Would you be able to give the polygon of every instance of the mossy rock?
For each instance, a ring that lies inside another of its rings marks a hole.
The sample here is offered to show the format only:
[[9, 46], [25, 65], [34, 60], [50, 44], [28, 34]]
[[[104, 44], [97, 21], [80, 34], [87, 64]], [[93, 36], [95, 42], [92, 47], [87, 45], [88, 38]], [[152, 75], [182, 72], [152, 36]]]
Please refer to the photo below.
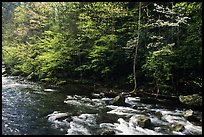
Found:
[[140, 117], [138, 120], [138, 125], [141, 127], [145, 128], [149, 128], [151, 125], [151, 120], [148, 118], [144, 117]]
[[183, 112], [183, 116], [186, 118], [193, 115], [193, 111], [190, 109], [188, 110], [187, 110]]
[[163, 114], [159, 111], [157, 111], [156, 113], [155, 111], [155, 116], [159, 119], [161, 119], [162, 115]]
[[176, 124], [170, 127], [172, 128], [169, 128], [173, 131], [180, 132], [184, 131], [185, 127], [181, 124]]
[[105, 128], [103, 130], [102, 128], [99, 132], [99, 135], [115, 135], [115, 131], [111, 129]]
[[151, 122], [150, 118], [149, 118], [145, 116], [138, 116], [140, 117], [135, 117], [134, 123], [132, 124], [135, 124], [143, 128], [150, 128], [151, 126]]
[[187, 110], [182, 113], [185, 119], [191, 122], [200, 122], [200, 119], [196, 117], [196, 116], [192, 110], [190, 109], [188, 110]]
[[112, 104], [114, 105], [121, 106], [125, 106], [126, 105], [125, 100], [125, 99], [124, 95], [120, 94], [121, 95], [116, 96], [113, 100]]
[[179, 97], [180, 102], [187, 105], [194, 106], [202, 106], [202, 96], [201, 96], [198, 94], [194, 94], [192, 95], [183, 96], [181, 94]]

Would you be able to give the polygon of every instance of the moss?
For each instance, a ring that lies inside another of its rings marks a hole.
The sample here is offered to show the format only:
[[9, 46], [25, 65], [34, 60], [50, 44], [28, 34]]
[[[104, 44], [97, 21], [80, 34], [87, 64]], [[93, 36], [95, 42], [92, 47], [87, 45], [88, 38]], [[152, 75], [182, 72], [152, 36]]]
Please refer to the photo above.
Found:
[[159, 118], [160, 120], [162, 116], [162, 113], [159, 111], [157, 111], [156, 113], [155, 111], [155, 116]]
[[150, 127], [151, 123], [151, 120], [149, 118], [143, 117], [139, 117], [138, 119], [138, 123], [137, 124], [141, 127], [146, 128]]
[[172, 131], [181, 132], [186, 128], [181, 124], [175, 124], [177, 125], [173, 125], [171, 128]]
[[119, 105], [120, 106], [121, 105], [122, 106], [126, 104], [125, 101], [125, 97], [124, 96], [120, 94], [121, 95], [116, 96], [113, 100], [113, 105]]
[[202, 106], [202, 96], [200, 96], [197, 94], [192, 94], [194, 95], [181, 96], [183, 95], [179, 96], [180, 103], [181, 102], [187, 105], [198, 106]]
[[115, 131], [111, 129], [105, 129], [107, 128], [103, 129], [99, 131], [99, 135], [114, 135], [115, 133]]

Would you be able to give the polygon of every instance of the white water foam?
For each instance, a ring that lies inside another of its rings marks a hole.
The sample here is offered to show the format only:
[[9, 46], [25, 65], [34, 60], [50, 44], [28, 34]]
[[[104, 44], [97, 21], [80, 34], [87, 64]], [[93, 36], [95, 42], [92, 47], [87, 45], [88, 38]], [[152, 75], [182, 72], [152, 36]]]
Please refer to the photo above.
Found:
[[120, 118], [118, 120], [119, 123], [113, 123], [115, 124], [107, 123], [102, 123], [101, 122], [100, 127], [104, 127], [114, 130], [116, 135], [162, 135], [161, 133], [148, 129], [137, 126], [133, 127], [132, 121], [126, 122], [124, 119]]
[[112, 114], [121, 115], [130, 116], [138, 112], [138, 110], [133, 109], [129, 107], [119, 106], [118, 106], [109, 105], [105, 107], [109, 108], [114, 110], [112, 110], [107, 112], [107, 113]]
[[73, 121], [70, 122], [70, 127], [67, 131], [67, 134], [65, 135], [91, 135], [90, 130], [89, 132], [89, 127], [94, 127], [96, 124], [96, 114], [82, 114], [79, 116], [74, 116], [72, 117]]

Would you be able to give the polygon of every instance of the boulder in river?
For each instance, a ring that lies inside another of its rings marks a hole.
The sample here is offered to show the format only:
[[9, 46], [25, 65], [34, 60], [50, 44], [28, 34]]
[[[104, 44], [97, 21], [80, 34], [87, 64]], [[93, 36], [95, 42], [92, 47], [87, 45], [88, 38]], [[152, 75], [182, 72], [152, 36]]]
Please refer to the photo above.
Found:
[[122, 106], [128, 106], [130, 105], [126, 103], [125, 100], [125, 94], [121, 93], [119, 95], [114, 98], [112, 103], [113, 105]]
[[102, 128], [99, 132], [99, 135], [115, 135], [115, 131], [111, 129], [105, 128], [103, 130]]
[[[53, 113], [48, 115], [49, 119], [48, 117], [48, 121], [53, 122], [56, 120], [61, 120], [59, 121], [66, 119], [67, 120], [69, 118], [71, 118], [69, 113], [61, 113], [55, 112]], [[69, 121], [70, 120], [68, 120], [68, 121]]]
[[185, 119], [191, 122], [199, 122], [200, 121], [199, 118], [197, 118], [194, 112], [195, 111], [193, 111], [190, 109], [183, 112], [184, 119], [185, 118], [187, 118]]
[[139, 116], [134, 118], [137, 118], [134, 120], [134, 124], [135, 124], [143, 128], [150, 128], [151, 126], [151, 122], [150, 118], [149, 118], [145, 116]]
[[176, 124], [172, 125], [170, 129], [173, 131], [180, 132], [181, 132], [186, 128], [181, 124]]
[[157, 111], [156, 110], [155, 115], [158, 119], [161, 119], [162, 115], [163, 114], [159, 111]]
[[187, 110], [183, 112], [183, 116], [186, 118], [193, 115], [193, 111], [190, 109], [188, 110]]
[[194, 94], [192, 95], [182, 96], [181, 94], [179, 97], [179, 101], [184, 104], [186, 105], [195, 106], [202, 106], [202, 96], [201, 96], [198, 94]]

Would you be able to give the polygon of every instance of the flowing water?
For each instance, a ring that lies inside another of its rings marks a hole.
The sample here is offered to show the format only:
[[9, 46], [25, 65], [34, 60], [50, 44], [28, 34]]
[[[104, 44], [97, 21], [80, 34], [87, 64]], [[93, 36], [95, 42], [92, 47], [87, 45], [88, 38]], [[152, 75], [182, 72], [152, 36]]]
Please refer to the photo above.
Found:
[[[155, 135], [159, 134], [176, 135], [202, 135], [202, 121], [199, 122], [191, 122], [185, 119], [181, 114], [187, 109], [165, 106], [158, 104], [150, 104], [142, 102], [140, 97], [127, 97], [125, 101], [130, 106], [115, 106], [110, 103], [114, 98], [101, 97], [97, 94], [88, 94], [92, 92], [87, 89], [80, 88], [76, 85], [68, 85], [64, 88], [56, 87], [49, 85], [43, 85], [39, 83], [28, 82], [19, 77], [9, 76], [2, 75], [2, 134], [7, 135], [81, 135], [94, 135], [101, 134], [102, 129], [108, 129], [112, 131], [117, 135]], [[143, 128], [135, 123], [139, 116], [147, 116], [151, 121], [151, 127], [147, 128]], [[177, 132], [171, 130], [171, 126], [177, 124], [181, 124], [184, 126], [183, 130]], [[202, 112], [194, 111], [195, 114], [202, 120]], [[155, 114], [155, 112], [160, 112], [163, 116], [159, 119]], [[67, 117], [57, 118], [60, 115], [68, 115]], [[2, 72], [5, 71], [3, 67]]]

